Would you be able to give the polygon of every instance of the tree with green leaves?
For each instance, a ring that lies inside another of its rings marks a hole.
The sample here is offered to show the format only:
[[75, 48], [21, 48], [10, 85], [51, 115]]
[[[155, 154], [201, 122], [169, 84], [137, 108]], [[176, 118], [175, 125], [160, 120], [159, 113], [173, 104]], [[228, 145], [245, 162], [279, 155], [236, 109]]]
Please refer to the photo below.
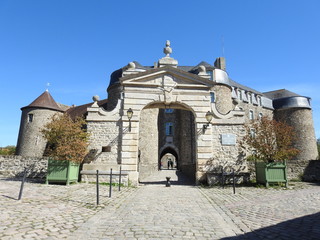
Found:
[[16, 150], [16, 147], [11, 145], [8, 145], [8, 146], [0, 148], [0, 155], [14, 155]]
[[49, 123], [45, 125], [42, 131], [44, 137], [47, 141], [47, 146], [45, 151], [45, 155], [51, 157], [56, 160], [64, 160], [76, 162], [82, 162], [87, 154], [88, 140], [89, 135], [86, 130], [86, 124], [85, 120], [81, 118], [71, 119], [69, 115], [65, 114], [61, 115], [54, 115]]
[[259, 160], [266, 162], [273, 162], [280, 161], [289, 160], [296, 156], [300, 152], [293, 145], [295, 138], [295, 133], [293, 127], [288, 125], [284, 122], [273, 120], [265, 116], [258, 120], [252, 121], [249, 124], [245, 125], [246, 133], [245, 137], [243, 139], [242, 145], [245, 149], [253, 154], [253, 158]]

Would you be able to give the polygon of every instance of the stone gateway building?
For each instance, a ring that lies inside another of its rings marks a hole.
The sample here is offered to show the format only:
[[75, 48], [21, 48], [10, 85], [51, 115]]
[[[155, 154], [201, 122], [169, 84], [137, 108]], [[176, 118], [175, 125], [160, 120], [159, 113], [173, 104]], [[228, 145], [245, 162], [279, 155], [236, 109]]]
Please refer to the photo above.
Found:
[[276, 119], [285, 117], [296, 130], [298, 137], [295, 145], [301, 151], [294, 161], [316, 160], [318, 156], [310, 102], [310, 98], [298, 95], [285, 89], [263, 93], [242, 85], [232, 80], [227, 74], [225, 59], [221, 57], [216, 59], [214, 66], [204, 61], [194, 66], [180, 66], [176, 60], [169, 55], [173, 53], [168, 40], [164, 49], [165, 56], [152, 66], [143, 66], [134, 61], [112, 73], [107, 91], [108, 99], [100, 100], [98, 96], [93, 96], [93, 102], [84, 105], [71, 107], [56, 103], [47, 90], [29, 105], [21, 109], [22, 113], [20, 129], [17, 147], [17, 154], [24, 156], [42, 156], [46, 143], [41, 135], [40, 130], [53, 114], [67, 112], [71, 117], [80, 116], [85, 117], [87, 124], [87, 129], [90, 134], [89, 155], [82, 167], [85, 170], [109, 170], [111, 167], [116, 170], [120, 167], [129, 173], [129, 180], [134, 183], [142, 181], [148, 176], [161, 169], [171, 167], [176, 168], [187, 175], [197, 183], [206, 181], [207, 173], [217, 172], [224, 168], [228, 167], [247, 171], [247, 163], [244, 155], [239, 152], [239, 144], [245, 133], [244, 124], [267, 115]]

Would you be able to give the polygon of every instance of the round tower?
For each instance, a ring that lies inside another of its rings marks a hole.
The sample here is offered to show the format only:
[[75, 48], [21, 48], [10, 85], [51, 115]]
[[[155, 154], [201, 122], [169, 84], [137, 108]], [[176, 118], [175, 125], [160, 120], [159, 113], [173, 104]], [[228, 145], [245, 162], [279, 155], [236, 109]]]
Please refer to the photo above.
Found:
[[310, 104], [310, 98], [301, 96], [292, 96], [290, 97], [286, 97], [273, 100], [273, 104], [275, 111], [274, 115], [277, 120], [282, 120], [294, 128], [296, 135], [296, 139], [294, 145], [294, 147], [300, 150], [300, 153], [296, 156], [295, 160], [316, 160], [318, 156], [318, 153], [316, 144], [316, 140], [313, 121], [311, 105]]
[[52, 116], [57, 113], [62, 113], [63, 111], [58, 105], [47, 90], [36, 99], [32, 103], [25, 107], [21, 108], [22, 112], [18, 139], [16, 153], [17, 155], [33, 157], [42, 157], [46, 146], [46, 141], [43, 137], [41, 131], [45, 124], [49, 122]]
[[232, 92], [232, 88], [230, 86], [229, 78], [227, 73], [226, 70], [226, 63], [225, 58], [221, 57], [218, 57], [215, 62], [214, 65], [216, 69], [213, 70], [213, 80], [215, 84], [212, 90], [214, 94], [214, 100], [216, 108], [221, 114], [226, 114], [232, 110], [233, 110]]

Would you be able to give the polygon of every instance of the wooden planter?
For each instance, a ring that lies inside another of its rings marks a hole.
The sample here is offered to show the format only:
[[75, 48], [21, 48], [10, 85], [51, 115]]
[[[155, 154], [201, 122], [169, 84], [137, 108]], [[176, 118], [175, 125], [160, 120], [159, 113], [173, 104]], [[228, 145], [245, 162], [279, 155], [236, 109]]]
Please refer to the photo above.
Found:
[[80, 164], [69, 161], [54, 160], [50, 159], [48, 161], [48, 168], [46, 180], [46, 184], [49, 184], [49, 182], [64, 183], [68, 185], [72, 182], [76, 182], [78, 181], [79, 169]]
[[287, 171], [285, 162], [283, 163], [271, 163], [257, 162], [255, 163], [256, 173], [256, 177], [257, 183], [261, 183], [266, 185], [268, 188], [270, 183], [285, 183], [286, 188], [288, 185], [287, 175]]

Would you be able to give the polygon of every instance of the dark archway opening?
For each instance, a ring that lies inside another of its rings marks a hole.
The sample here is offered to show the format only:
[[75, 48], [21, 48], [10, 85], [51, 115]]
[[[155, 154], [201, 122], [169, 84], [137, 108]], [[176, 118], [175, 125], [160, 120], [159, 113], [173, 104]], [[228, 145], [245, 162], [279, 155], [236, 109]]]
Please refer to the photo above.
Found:
[[159, 170], [168, 169], [180, 170], [179, 169], [179, 158], [177, 153], [173, 148], [169, 147], [167, 147], [160, 153], [159, 162]]
[[[196, 126], [193, 112], [187, 109], [171, 108], [160, 108], [152, 105], [143, 109], [140, 114], [139, 135], [139, 153], [138, 163], [139, 183], [156, 182], [158, 178], [160, 182], [167, 176], [166, 174], [172, 175], [172, 179], [175, 179], [179, 173], [179, 179], [183, 179], [180, 176], [185, 175], [190, 181], [192, 185], [195, 181], [196, 157], [195, 145], [196, 137], [195, 130]], [[169, 160], [172, 160], [172, 165], [168, 164]], [[169, 170], [167, 169], [176, 171], [159, 171], [162, 170]]]

